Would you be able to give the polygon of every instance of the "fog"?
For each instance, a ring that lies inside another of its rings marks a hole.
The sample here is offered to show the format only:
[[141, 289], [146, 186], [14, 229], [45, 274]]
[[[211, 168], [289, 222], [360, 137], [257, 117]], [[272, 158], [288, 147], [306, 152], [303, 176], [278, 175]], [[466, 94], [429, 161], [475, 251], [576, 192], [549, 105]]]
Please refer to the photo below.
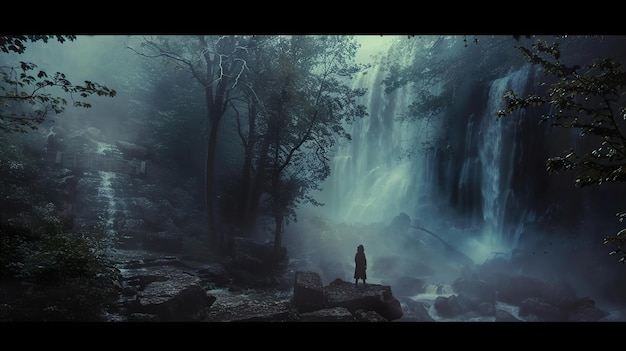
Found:
[[[517, 54], [511, 54], [512, 65], [485, 79], [464, 76], [455, 89], [452, 106], [435, 119], [400, 119], [407, 114], [417, 90], [408, 85], [385, 94], [382, 80], [389, 70], [382, 58], [401, 54], [412, 38], [404, 36], [357, 36], [361, 47], [354, 59], [373, 66], [356, 76], [351, 86], [369, 89], [361, 100], [370, 115], [346, 127], [353, 139], [338, 141], [329, 158], [330, 175], [312, 195], [325, 206], [299, 205], [296, 220], [287, 223], [282, 240], [291, 262], [300, 269], [318, 270], [325, 284], [338, 278], [352, 282], [357, 245], [363, 244], [368, 261], [368, 283], [393, 285], [405, 277], [417, 277], [432, 285], [449, 285], [461, 275], [467, 264], [482, 264], [500, 255], [520, 263], [514, 272], [535, 275], [548, 280], [565, 280], [580, 292], [612, 305], [624, 304], [624, 268], [610, 252], [613, 248], [603, 244], [603, 238], [623, 228], [615, 216], [623, 205], [624, 185], [612, 184], [582, 189], [574, 188], [571, 173], [547, 174], [544, 161], [579, 140], [544, 126], [518, 119], [496, 120], [493, 116], [502, 106], [501, 97], [506, 90], [526, 91], [540, 75]], [[149, 173], [149, 177], [172, 176], [159, 168], [165, 157], [185, 159], [181, 170], [163, 166], [168, 172], [179, 172], [180, 182], [202, 204], [206, 129], [201, 89], [191, 90], [189, 73], [140, 55], [128, 47], [138, 48], [142, 37], [121, 35], [82, 35], [72, 42], [28, 43], [25, 55], [2, 54], [3, 66], [27, 59], [49, 72], [64, 72], [71, 82], [93, 81], [117, 90], [116, 98], [92, 97], [85, 99], [93, 105], [89, 110], [68, 105], [65, 111], [44, 123], [27, 137], [43, 144], [51, 132], [69, 136], [88, 131], [102, 143], [114, 144], [121, 139], [154, 150], [157, 173]], [[242, 152], [232, 121], [222, 124], [217, 172], [224, 178], [239, 176]], [[254, 239], [265, 242], [273, 241], [272, 222], [269, 216], [259, 221]], [[427, 152], [415, 152], [429, 136], [441, 136], [447, 132], [444, 146]], [[479, 52], [480, 42], [464, 48], [471, 59], [488, 66], [491, 61]], [[179, 129], [168, 127], [157, 137], [151, 130], [176, 119], [187, 121]], [[180, 105], [162, 106], [177, 96], [188, 96]], [[526, 44], [505, 37], [503, 46]], [[122, 202], [125, 196], [119, 189], [112, 195]], [[429, 89], [444, 89], [434, 83]], [[410, 50], [427, 50], [414, 46]]]

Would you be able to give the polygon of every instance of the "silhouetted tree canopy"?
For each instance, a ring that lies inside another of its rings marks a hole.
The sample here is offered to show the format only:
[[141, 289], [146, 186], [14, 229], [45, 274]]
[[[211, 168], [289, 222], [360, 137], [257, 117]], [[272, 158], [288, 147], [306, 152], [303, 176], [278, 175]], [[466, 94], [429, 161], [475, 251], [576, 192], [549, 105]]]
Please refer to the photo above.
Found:
[[[38, 69], [36, 64], [22, 61], [18, 66], [0, 66], [0, 130], [24, 133], [30, 130], [38, 130], [38, 125], [44, 122], [51, 113], [58, 114], [62, 113], [68, 104], [68, 100], [63, 96], [68, 96], [74, 107], [90, 108], [92, 104], [75, 98], [83, 99], [93, 95], [114, 97], [118, 92], [98, 83], [85, 80], [83, 85], [77, 85], [70, 82], [63, 73], [57, 72], [52, 75]], [[49, 39], [56, 38], [61, 44], [68, 40], [72, 41], [77, 37], [72, 35], [28, 35], [8, 36], [0, 36], [0, 50], [7, 54], [11, 52], [21, 54], [25, 52], [27, 42], [43, 41], [47, 43]]]
[[[545, 107], [540, 117], [540, 123], [548, 123], [553, 127], [577, 129], [586, 143], [566, 150], [563, 155], [547, 158], [546, 169], [550, 174], [565, 171], [575, 172], [575, 186], [580, 187], [626, 181], [626, 141], [624, 119], [626, 115], [626, 73], [622, 69], [621, 63], [609, 58], [595, 58], [591, 63], [584, 65], [569, 65], [563, 62], [560, 48], [558, 43], [549, 44], [546, 40], [537, 40], [530, 48], [518, 47], [527, 61], [534, 65], [539, 65], [550, 81], [541, 83], [542, 91], [522, 97], [510, 89], [503, 96], [506, 107], [497, 113], [497, 117], [506, 117], [516, 110]], [[611, 253], [622, 255], [620, 262], [626, 261], [626, 253], [621, 249], [626, 237], [624, 229], [615, 236], [606, 238], [605, 242], [617, 245], [617, 249]], [[623, 212], [618, 214], [620, 221], [626, 216]]]

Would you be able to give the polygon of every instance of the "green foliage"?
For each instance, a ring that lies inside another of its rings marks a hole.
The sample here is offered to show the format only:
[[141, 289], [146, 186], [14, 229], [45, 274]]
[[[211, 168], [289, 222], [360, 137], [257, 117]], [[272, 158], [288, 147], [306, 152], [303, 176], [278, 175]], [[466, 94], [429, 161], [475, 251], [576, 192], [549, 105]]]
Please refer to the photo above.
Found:
[[0, 67], [0, 130], [24, 133], [30, 130], [38, 130], [38, 125], [46, 120], [50, 113], [59, 114], [63, 112], [68, 103], [65, 98], [46, 92], [46, 88], [59, 88], [71, 98], [74, 107], [90, 108], [91, 104], [78, 100], [74, 100], [75, 95], [85, 98], [93, 94], [112, 97], [116, 96], [116, 91], [87, 80], [84, 85], [74, 85], [67, 79], [63, 73], [57, 72], [50, 78], [43, 70], [33, 74], [37, 67], [34, 63], [20, 62], [20, 67]]
[[355, 89], [350, 85], [355, 74], [367, 67], [353, 62], [358, 43], [350, 36], [325, 36], [280, 36], [255, 38], [262, 50], [256, 57], [252, 56], [248, 64], [253, 70], [245, 75], [254, 94], [246, 95], [249, 102], [255, 106], [256, 115], [250, 112], [248, 122], [253, 122], [254, 134], [243, 128], [244, 123], [237, 123], [244, 147], [257, 139], [261, 142], [249, 148], [250, 156], [255, 162], [254, 167], [264, 180], [261, 188], [267, 193], [266, 210], [278, 220], [283, 219], [288, 223], [296, 218], [296, 210], [303, 202], [321, 206], [310, 194], [312, 190], [320, 190], [319, 185], [330, 175], [329, 154], [339, 139], [351, 140], [350, 134], [344, 126], [366, 115], [365, 107], [356, 101], [365, 94], [365, 89]]
[[[13, 275], [8, 282], [18, 279], [22, 288], [12, 291], [5, 302], [4, 309], [0, 309], [0, 318], [11, 320], [25, 320], [40, 321], [53, 320], [76, 321], [98, 321], [104, 310], [113, 307], [118, 297], [118, 293], [115, 282], [119, 280], [119, 272], [111, 266], [97, 242], [75, 233], [62, 233], [54, 235], [46, 235], [39, 240], [28, 242], [21, 241], [7, 242], [8, 236], [2, 235], [3, 252], [10, 252], [10, 262], [2, 261], [4, 273], [9, 269]], [[4, 291], [10, 291], [11, 284], [4, 284]], [[14, 233], [2, 233], [10, 235]]]
[[112, 266], [104, 252], [104, 245], [101, 240], [78, 233], [41, 233], [36, 237], [16, 226], [2, 224], [0, 228], [0, 248], [3, 254], [0, 259], [0, 293], [3, 297], [3, 304], [0, 310], [0, 321], [43, 321], [47, 320], [92, 321], [98, 320], [104, 311], [113, 307], [118, 297], [117, 282], [119, 278], [119, 271]]
[[403, 151], [408, 156], [432, 152], [438, 150], [448, 150], [450, 143], [446, 132], [454, 127], [447, 124], [441, 116], [445, 116], [459, 99], [464, 98], [458, 94], [465, 94], [464, 86], [480, 85], [503, 75], [513, 66], [520, 64], [507, 48], [512, 47], [513, 39], [507, 36], [473, 36], [471, 46], [468, 42], [467, 36], [427, 36], [409, 37], [392, 47], [386, 59], [386, 70], [383, 82], [386, 94], [390, 94], [400, 88], [411, 89], [412, 99], [405, 114], [396, 117], [397, 122], [413, 122], [418, 121], [426, 126], [419, 134], [414, 136], [414, 145]]
[[68, 234], [63, 233], [55, 235], [47, 235], [36, 242], [36, 246], [32, 248], [30, 253], [26, 258], [21, 274], [34, 284], [45, 285], [52, 285], [75, 280], [79, 281], [88, 279], [93, 275], [95, 266], [99, 266], [100, 257], [85, 239], [76, 234]]
[[98, 320], [105, 309], [113, 307], [118, 295], [116, 284], [119, 272], [108, 261], [104, 253], [104, 242], [96, 235], [85, 235], [81, 233], [68, 233], [58, 209], [52, 202], [55, 198], [46, 196], [50, 191], [51, 175], [37, 165], [37, 161], [25, 154], [16, 141], [25, 137], [17, 134], [5, 134], [0, 137], [0, 171], [3, 175], [0, 179], [0, 282], [0, 321], [43, 321], [50, 320], [89, 321]]
[[516, 110], [549, 105], [549, 111], [541, 116], [541, 122], [548, 122], [552, 127], [573, 128], [580, 130], [580, 136], [596, 140], [596, 144], [589, 150], [565, 150], [564, 156], [549, 158], [546, 164], [548, 172], [553, 173], [565, 170], [571, 170], [577, 173], [574, 185], [580, 187], [607, 182], [621, 182], [626, 180], [626, 139], [624, 138], [622, 122], [626, 113], [624, 96], [626, 83], [626, 73], [620, 70], [621, 64], [610, 59], [597, 58], [590, 64], [583, 67], [577, 65], [569, 66], [560, 61], [560, 52], [558, 44], [549, 45], [544, 41], [539, 40], [529, 49], [523, 47], [519, 48], [530, 63], [542, 66], [545, 75], [555, 76], [556, 81], [548, 86], [544, 93], [534, 94], [520, 98], [514, 91], [507, 91], [503, 97], [506, 107], [497, 113], [498, 117], [505, 116]]
[[[616, 246], [616, 249], [610, 252], [609, 255], [616, 255], [621, 256], [618, 261], [621, 263], [626, 263], [626, 248], [623, 246], [626, 246], [626, 229], [621, 229], [617, 234], [613, 236], [609, 236], [604, 239], [604, 244], [610, 244]], [[620, 222], [623, 222], [624, 218], [626, 218], [626, 212], [620, 212], [616, 214]]]
[[1, 225], [0, 230], [0, 248], [3, 253], [0, 263], [0, 274], [2, 281], [0, 292], [4, 297], [4, 304], [0, 310], [0, 320], [12, 321], [25, 320], [37, 321], [54, 320], [81, 321], [94, 321], [99, 319], [103, 311], [113, 307], [118, 297], [117, 284], [120, 272], [112, 266], [104, 254], [103, 243], [96, 239], [77, 233], [40, 233], [39, 237], [33, 238], [20, 231], [16, 227]]
[[[188, 147], [187, 155], [200, 148], [189, 135], [207, 133], [209, 150], [213, 141], [217, 147], [219, 156], [213, 159], [202, 154], [207, 160], [207, 198], [210, 199], [214, 181], [219, 186], [219, 202], [223, 213], [244, 212], [236, 201], [257, 202], [247, 207], [254, 217], [260, 197], [266, 200], [265, 215], [280, 213], [283, 218], [295, 220], [295, 209], [303, 202], [318, 204], [309, 193], [318, 187], [329, 174], [328, 155], [339, 138], [351, 139], [343, 124], [365, 115], [365, 107], [357, 103], [357, 98], [365, 94], [364, 90], [350, 88], [352, 76], [364, 67], [352, 63], [357, 47], [355, 39], [348, 36], [234, 36], [168, 36], [144, 38], [136, 51], [139, 55], [159, 58], [176, 67], [176, 79], [182, 70], [204, 89], [201, 96], [192, 92], [184, 82], [176, 80], [178, 93], [182, 98], [172, 101], [184, 107], [169, 111], [170, 107], [160, 109], [153, 122], [162, 141], [177, 139], [178, 148]], [[225, 180], [210, 178], [215, 162], [220, 172], [227, 173], [236, 166], [244, 169], [242, 180], [229, 177]], [[198, 112], [194, 95], [204, 99], [206, 110], [203, 123], [194, 119]], [[234, 144], [230, 135], [240, 138], [243, 154]], [[234, 215], [222, 220], [241, 223], [242, 219]], [[220, 124], [219, 141], [210, 131]], [[221, 125], [222, 116], [228, 117]]]
[[31, 42], [44, 41], [42, 42], [46, 43], [51, 39], [56, 39], [59, 43], [63, 43], [68, 40], [72, 41], [76, 39], [76, 35], [6, 35], [0, 35], [0, 50], [5, 53], [14, 52], [20, 54], [24, 53], [26, 49], [26, 43], [30, 41]]
[[[21, 61], [19, 66], [0, 66], [0, 131], [25, 133], [31, 130], [37, 130], [39, 125], [45, 121], [51, 113], [58, 114], [62, 113], [68, 104], [68, 99], [49, 92], [56, 90], [69, 97], [75, 107], [90, 108], [91, 104], [81, 100], [75, 100], [74, 97], [86, 98], [92, 95], [114, 97], [118, 92], [107, 87], [91, 81], [84, 81], [83, 85], [72, 84], [63, 73], [57, 72], [50, 76], [44, 71], [37, 69], [37, 64]], [[45, 42], [54, 37], [62, 44], [66, 40], [74, 40], [76, 36], [65, 36], [32, 35], [28, 36], [0, 36], [0, 50], [6, 53], [13, 52], [21, 54], [26, 50], [25, 42], [30, 41], [34, 42], [41, 40]]]
[[[626, 116], [626, 106], [624, 98], [626, 91], [626, 73], [622, 71], [620, 63], [608, 58], [597, 58], [587, 65], [567, 65], [561, 59], [561, 51], [558, 43], [550, 44], [543, 40], [537, 40], [531, 48], [517, 47], [529, 63], [540, 66], [552, 83], [542, 82], [543, 91], [522, 97], [513, 91], [507, 91], [503, 97], [505, 108], [497, 112], [498, 117], [508, 116], [515, 110], [544, 107], [540, 122], [559, 128], [579, 130], [581, 138], [588, 142], [581, 146], [566, 150], [563, 156], [551, 157], [546, 162], [546, 169], [550, 174], [567, 170], [575, 173], [575, 187], [583, 187], [591, 185], [626, 181], [626, 141], [623, 122]], [[621, 248], [624, 236], [622, 231], [616, 236], [607, 238], [604, 242], [618, 244], [618, 250], [611, 253], [625, 255]], [[618, 214], [620, 220], [624, 218], [623, 214]]]

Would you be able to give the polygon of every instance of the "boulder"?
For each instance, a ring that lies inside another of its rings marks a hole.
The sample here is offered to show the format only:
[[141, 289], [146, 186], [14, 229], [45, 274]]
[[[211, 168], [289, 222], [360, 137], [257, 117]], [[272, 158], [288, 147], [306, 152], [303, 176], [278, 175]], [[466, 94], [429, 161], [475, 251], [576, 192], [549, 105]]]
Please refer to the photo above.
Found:
[[117, 313], [108, 316], [108, 320], [125, 321], [198, 321], [221, 322], [253, 321], [268, 322], [387, 322], [399, 319], [404, 315], [399, 301], [393, 297], [390, 286], [374, 284], [356, 286], [352, 283], [338, 279], [324, 287], [319, 273], [310, 271], [296, 271], [293, 283], [293, 291], [274, 289], [233, 289], [233, 271], [216, 263], [208, 264], [181, 260], [175, 257], [146, 252], [130, 250], [116, 250], [114, 261], [121, 271], [120, 301]]
[[371, 311], [375, 311], [389, 321], [400, 319], [403, 314], [400, 302], [393, 296], [390, 285], [368, 284], [366, 288], [361, 285], [357, 286], [353, 283], [344, 281], [340, 279], [336, 279], [324, 288], [327, 301], [328, 308], [339, 307], [344, 307], [354, 313], [358, 310]]
[[495, 322], [521, 322], [521, 320], [517, 318], [507, 311], [501, 309], [497, 309], [495, 315]]
[[325, 307], [326, 303], [325, 302], [324, 289], [320, 275], [314, 272], [307, 272], [299, 271], [295, 273], [295, 279], [293, 295], [293, 302], [295, 307], [301, 312], [309, 312], [319, 310]]
[[334, 307], [336, 308], [323, 309], [310, 312], [302, 313], [300, 316], [300, 320], [304, 322], [355, 322], [356, 320], [355, 316], [347, 309], [343, 307]]
[[260, 321], [321, 322], [388, 322], [401, 318], [403, 314], [400, 302], [391, 295], [391, 290], [389, 286], [369, 284], [367, 288], [357, 287], [353, 284], [337, 279], [328, 286], [323, 287], [319, 273], [308, 271], [297, 271], [295, 278], [293, 295], [290, 297], [283, 292], [252, 292], [240, 291], [238, 295], [230, 293], [216, 292], [217, 299], [211, 306], [204, 321]]
[[270, 293], [243, 292], [235, 294], [223, 291], [215, 291], [213, 296], [216, 298], [215, 303], [210, 306], [203, 321], [208, 322], [296, 322], [300, 320], [298, 314], [294, 308], [290, 297], [278, 292]]
[[[117, 250], [112, 260], [117, 263], [121, 274], [119, 310], [119, 315], [110, 318], [121, 318], [130, 321], [199, 321], [203, 319], [206, 311], [215, 301], [215, 297], [207, 294], [204, 286], [206, 282], [195, 273], [198, 267], [193, 267], [171, 256], [160, 256], [136, 257], [146, 253], [139, 251]], [[207, 269], [203, 265], [200, 269]]]

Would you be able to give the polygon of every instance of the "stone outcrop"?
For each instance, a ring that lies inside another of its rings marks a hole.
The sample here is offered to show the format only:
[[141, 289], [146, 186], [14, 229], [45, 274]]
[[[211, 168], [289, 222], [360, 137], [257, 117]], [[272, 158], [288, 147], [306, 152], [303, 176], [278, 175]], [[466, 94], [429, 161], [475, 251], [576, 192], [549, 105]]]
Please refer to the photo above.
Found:
[[[401, 318], [403, 314], [400, 302], [393, 296], [390, 286], [375, 284], [368, 284], [366, 288], [362, 285], [357, 286], [353, 283], [337, 279], [332, 282], [327, 286], [323, 287], [319, 273], [298, 271], [295, 275], [293, 302], [297, 310], [305, 313], [306, 318], [317, 320], [341, 320], [350, 319], [357, 320], [361, 318], [378, 320], [391, 321]], [[344, 316], [346, 310], [353, 316], [349, 318]], [[369, 314], [369, 318], [363, 315]]]
[[400, 302], [393, 296], [390, 285], [368, 284], [366, 288], [361, 285], [357, 286], [350, 282], [346, 282], [340, 279], [336, 279], [327, 286], [325, 288], [326, 301], [329, 308], [339, 307], [343, 307], [354, 313], [357, 311], [363, 311], [367, 312], [372, 311], [377, 313], [388, 321], [391, 321], [402, 318], [403, 314]]
[[336, 279], [327, 286], [323, 286], [320, 276], [317, 272], [303, 271], [295, 272], [293, 291], [254, 292], [235, 296], [229, 293], [216, 291], [216, 301], [208, 310], [205, 321], [218, 322], [250, 321], [293, 322], [389, 322], [402, 317], [402, 309], [399, 301], [392, 296], [390, 286], [370, 284], [365, 288], [361, 286], [357, 287], [352, 283]]
[[122, 280], [120, 284], [121, 297], [117, 311], [106, 317], [111, 321], [131, 321], [154, 322], [172, 321], [225, 322], [387, 322], [403, 317], [402, 309], [399, 301], [392, 296], [390, 286], [370, 284], [366, 287], [337, 279], [327, 286], [323, 286], [320, 276], [317, 272], [300, 271], [295, 272], [292, 289], [269, 288], [265, 289], [241, 288], [248, 285], [239, 278], [239, 285], [234, 284], [234, 277], [239, 275], [240, 267], [234, 270], [235, 274], [219, 263], [209, 264], [185, 261], [173, 256], [162, 256], [144, 251], [120, 250], [115, 253]]
[[455, 294], [448, 296], [440, 296], [435, 299], [434, 306], [439, 315], [446, 318], [457, 318], [464, 319], [469, 316], [495, 316], [495, 321], [518, 321], [518, 318], [499, 308], [499, 302], [518, 307], [518, 316], [526, 321], [549, 322], [587, 322], [600, 321], [610, 314], [598, 308], [593, 300], [587, 297], [579, 298], [574, 290], [569, 284], [562, 282], [550, 283], [536, 278], [518, 274], [511, 274], [500, 271], [495, 264], [487, 264], [478, 267], [472, 274], [468, 274], [457, 279], [453, 284]]
[[319, 274], [312, 272], [297, 272], [295, 276], [295, 280], [293, 296], [295, 307], [301, 312], [309, 312], [323, 309], [326, 305], [326, 298], [321, 278]]
[[118, 314], [114, 320], [123, 321], [196, 321], [201, 319], [205, 310], [214, 302], [216, 298], [206, 293], [206, 285], [202, 278], [195, 273], [196, 268], [186, 264], [175, 257], [160, 256], [148, 257], [136, 257], [132, 255], [146, 254], [145, 252], [131, 251], [124, 251], [125, 256], [119, 264], [121, 276], [121, 297], [119, 304]]
[[285, 270], [282, 274], [259, 265], [266, 253], [262, 246], [251, 246], [246, 250], [240, 242], [241, 253], [232, 262], [200, 263], [143, 251], [120, 250], [116, 253], [122, 278], [120, 289], [122, 297], [117, 314], [109, 316], [109, 320], [116, 321], [279, 322], [407, 322], [468, 321], [476, 320], [502, 322], [599, 321], [610, 320], [611, 315], [596, 306], [594, 300], [587, 297], [579, 298], [571, 286], [563, 283], [551, 283], [521, 275], [513, 275], [481, 269], [477, 269], [457, 279], [452, 285], [453, 293], [439, 292], [433, 299], [402, 296], [398, 300], [392, 293], [391, 286], [380, 284], [357, 285], [338, 278], [324, 287], [319, 273], [307, 270]]

